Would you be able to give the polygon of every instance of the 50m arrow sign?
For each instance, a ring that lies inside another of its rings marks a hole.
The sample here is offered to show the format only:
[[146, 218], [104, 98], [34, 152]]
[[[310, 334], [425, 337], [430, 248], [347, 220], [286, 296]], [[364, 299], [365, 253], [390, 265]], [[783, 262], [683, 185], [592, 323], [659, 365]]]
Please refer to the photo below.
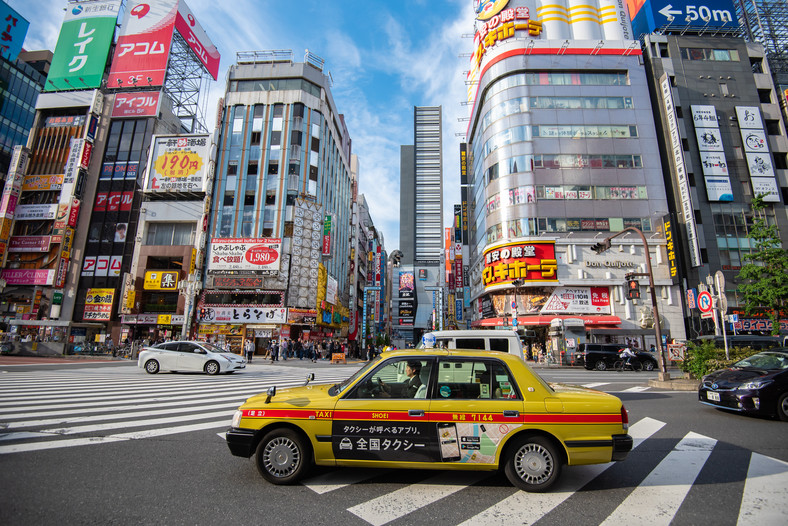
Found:
[[[714, 5], [715, 2], [708, 2], [703, 5], [692, 5], [686, 4], [682, 6], [675, 6], [679, 9], [675, 9], [672, 4], [668, 4], [657, 12], [667, 18], [668, 22], [673, 22], [674, 20], [679, 24], [685, 22], [689, 23], [698, 22], [708, 24], [713, 22], [720, 23], [727, 23], [733, 21], [733, 17], [730, 9], [720, 9], [718, 5]], [[729, 4], [724, 7], [728, 7]]]

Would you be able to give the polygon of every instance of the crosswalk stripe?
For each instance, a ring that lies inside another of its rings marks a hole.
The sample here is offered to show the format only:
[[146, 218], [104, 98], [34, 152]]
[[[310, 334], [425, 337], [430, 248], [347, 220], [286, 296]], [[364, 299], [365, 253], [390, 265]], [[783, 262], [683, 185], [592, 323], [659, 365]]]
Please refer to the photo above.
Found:
[[669, 525], [716, 444], [716, 440], [690, 431], [646, 478], [641, 484], [636, 487], [602, 524], [608, 526], [623, 524], [632, 524]]
[[788, 488], [788, 463], [756, 453], [752, 453], [737, 523], [743, 526], [755, 524], [766, 525], [788, 524], [788, 501], [786, 501], [786, 488]]
[[378, 476], [390, 470], [385, 470], [369, 468], [365, 469], [345, 468], [306, 479], [302, 481], [303, 485], [318, 494], [325, 494]]
[[[536, 493], [518, 492], [462, 523], [461, 526], [476, 526], [490, 524], [518, 524], [529, 525], [534, 523], [566, 500], [615, 463], [602, 464], [573, 467], [565, 470], [553, 490], [549, 493], [540, 494]], [[648, 417], [639, 421], [631, 426], [629, 432], [633, 439], [633, 449], [662, 428], [666, 424]]]
[[593, 388], [601, 386], [607, 385], [610, 383], [608, 382], [598, 382], [594, 383], [582, 384], [582, 387], [589, 388]]
[[14, 444], [0, 447], [0, 454], [16, 453], [69, 447], [135, 440], [195, 431], [229, 427], [229, 421], [225, 419], [220, 421], [208, 422], [148, 430], [131, 433], [120, 434], [103, 437], [91, 437], [50, 441], [35, 442]]
[[404, 516], [459, 491], [484, 479], [490, 477], [493, 473], [482, 472], [470, 473], [445, 472], [419, 483], [411, 485], [347, 509], [350, 512], [374, 526], [380, 526]]
[[628, 388], [623, 390], [622, 392], [641, 392], [649, 390], [651, 388], [648, 386], [633, 386], [635, 387]]
[[78, 426], [60, 428], [44, 429], [42, 432], [60, 435], [65, 435], [103, 431], [133, 427], [142, 427], [188, 421], [198, 419], [218, 418], [224, 416], [226, 419], [226, 425], [229, 425], [235, 406], [230, 404], [231, 409], [204, 413], [192, 414], [134, 421], [126, 421]]

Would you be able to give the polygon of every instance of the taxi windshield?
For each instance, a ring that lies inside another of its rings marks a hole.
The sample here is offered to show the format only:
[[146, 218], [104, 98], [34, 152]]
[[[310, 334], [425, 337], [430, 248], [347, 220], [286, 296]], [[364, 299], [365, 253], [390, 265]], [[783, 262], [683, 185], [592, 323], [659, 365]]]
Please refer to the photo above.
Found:
[[357, 378], [363, 375], [378, 363], [380, 362], [380, 355], [375, 357], [375, 358], [368, 362], [354, 374], [340, 383], [336, 384], [329, 389], [328, 393], [330, 396], [334, 396], [342, 392]]

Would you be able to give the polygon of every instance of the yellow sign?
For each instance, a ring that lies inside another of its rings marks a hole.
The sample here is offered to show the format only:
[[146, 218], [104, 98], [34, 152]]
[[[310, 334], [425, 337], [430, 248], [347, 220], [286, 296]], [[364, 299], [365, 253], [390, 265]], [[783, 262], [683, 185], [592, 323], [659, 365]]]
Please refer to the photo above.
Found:
[[172, 321], [172, 315], [170, 314], [159, 314], [157, 318], [157, 324], [160, 325], [170, 325]]
[[135, 302], [136, 290], [131, 289], [127, 291], [126, 300], [126, 309], [132, 310], [134, 307]]
[[143, 290], [166, 290], [173, 291], [177, 290], [179, 271], [156, 270], [152, 271], [145, 271]]
[[176, 178], [188, 177], [196, 174], [202, 168], [203, 162], [200, 154], [192, 152], [182, 151], [177, 151], [173, 152], [168, 152], [158, 157], [155, 164], [156, 171], [164, 177], [169, 178], [171, 177]]

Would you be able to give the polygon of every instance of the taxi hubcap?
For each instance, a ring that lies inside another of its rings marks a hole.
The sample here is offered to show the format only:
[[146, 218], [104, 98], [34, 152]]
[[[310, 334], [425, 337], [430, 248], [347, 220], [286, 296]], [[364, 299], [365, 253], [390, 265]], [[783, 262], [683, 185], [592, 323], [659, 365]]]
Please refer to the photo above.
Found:
[[273, 475], [281, 477], [286, 476], [294, 471], [298, 465], [300, 458], [300, 454], [296, 445], [289, 439], [283, 437], [279, 437], [270, 441], [265, 448], [264, 463], [266, 470]]
[[515, 461], [516, 470], [519, 477], [524, 481], [531, 484], [538, 484], [544, 482], [550, 475], [554, 468], [552, 456], [545, 448], [538, 444], [531, 443], [524, 446], [518, 451]]

